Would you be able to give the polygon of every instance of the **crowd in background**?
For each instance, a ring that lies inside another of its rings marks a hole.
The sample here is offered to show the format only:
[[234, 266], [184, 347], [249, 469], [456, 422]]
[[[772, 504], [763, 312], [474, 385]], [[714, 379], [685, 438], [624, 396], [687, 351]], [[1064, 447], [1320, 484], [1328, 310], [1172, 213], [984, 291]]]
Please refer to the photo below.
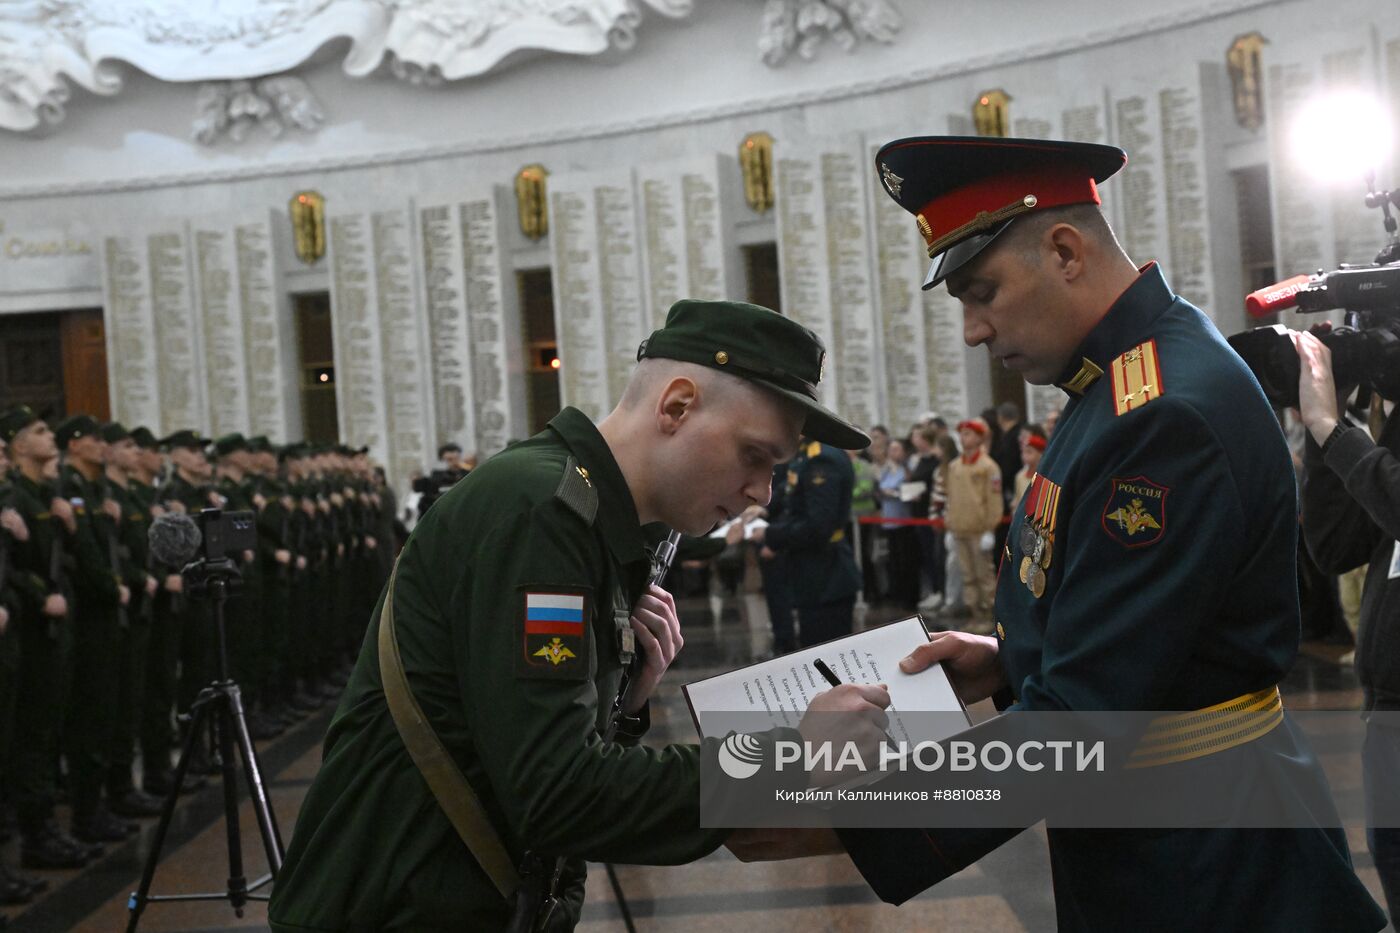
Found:
[[[231, 434], [211, 441], [188, 429], [158, 439], [146, 428], [99, 423], [85, 414], [68, 417], [55, 429], [26, 406], [0, 414], [0, 837], [20, 833], [23, 870], [79, 868], [140, 829], [134, 819], [155, 817], [166, 795], [193, 791], [219, 770], [218, 744], [209, 733], [185, 736], [191, 705], [221, 672], [213, 603], [195, 586], [196, 575], [162, 563], [149, 544], [148, 528], [164, 514], [248, 510], [256, 514], [256, 546], [227, 555], [240, 581], [225, 608], [228, 674], [239, 684], [251, 737], [267, 739], [340, 694], [401, 540], [394, 494], [364, 448], [271, 444], [267, 438]], [[24, 903], [48, 885], [45, 879], [0, 863], [0, 904]], [[185, 778], [177, 784], [174, 763], [187, 738], [193, 751]]]

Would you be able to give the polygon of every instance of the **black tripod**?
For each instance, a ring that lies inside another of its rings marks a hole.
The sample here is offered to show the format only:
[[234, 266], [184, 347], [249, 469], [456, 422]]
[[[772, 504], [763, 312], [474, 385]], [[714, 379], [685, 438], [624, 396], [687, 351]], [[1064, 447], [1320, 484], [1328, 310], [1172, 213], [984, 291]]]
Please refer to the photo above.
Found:
[[[200, 692], [190, 708], [188, 731], [138, 888], [129, 898], [127, 933], [134, 933], [146, 904], [173, 901], [228, 900], [240, 919], [249, 900], [268, 900], [269, 894], [255, 893], [273, 880], [282, 863], [284, 849], [266, 791], [255, 749], [249, 737], [239, 687], [228, 674], [225, 632], [224, 603], [241, 586], [241, 578], [231, 559], [202, 560], [183, 571], [192, 595], [212, 600], [217, 634], [218, 678]], [[221, 763], [229, 869], [226, 891], [152, 896], [149, 892], [178, 796], [196, 742], [211, 723], [218, 738]], [[235, 739], [270, 871], [250, 884], [244, 873], [234, 758]]]

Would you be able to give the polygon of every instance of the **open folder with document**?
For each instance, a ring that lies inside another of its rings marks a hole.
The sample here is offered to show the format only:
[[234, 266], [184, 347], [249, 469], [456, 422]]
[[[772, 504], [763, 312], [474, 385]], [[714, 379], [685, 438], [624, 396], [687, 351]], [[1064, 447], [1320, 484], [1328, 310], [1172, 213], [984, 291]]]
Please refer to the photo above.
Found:
[[[930, 637], [922, 618], [915, 616], [684, 685], [683, 691], [700, 737], [723, 736], [732, 731], [754, 731], [757, 721], [772, 727], [797, 727], [813, 696], [833, 688], [821, 670], [823, 665], [842, 683], [886, 684], [891, 698], [888, 733], [895, 742], [912, 746], [925, 741], [939, 741], [968, 727], [971, 721], [940, 663], [913, 675], [900, 670], [898, 662]], [[905, 717], [905, 713], [944, 713], [957, 715]]]

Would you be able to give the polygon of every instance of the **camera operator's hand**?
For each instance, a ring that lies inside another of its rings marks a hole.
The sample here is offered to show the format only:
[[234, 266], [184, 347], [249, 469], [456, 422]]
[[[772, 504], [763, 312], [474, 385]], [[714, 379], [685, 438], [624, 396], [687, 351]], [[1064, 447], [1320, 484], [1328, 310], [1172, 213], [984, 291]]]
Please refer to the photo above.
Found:
[[124, 584], [118, 584], [119, 603], [121, 606], [125, 606], [129, 605], [131, 593], [129, 588]]
[[29, 538], [29, 530], [21, 514], [13, 508], [0, 509], [0, 526], [10, 533], [11, 537], [18, 542], [26, 542]]
[[164, 586], [167, 592], [178, 594], [183, 592], [183, 577], [177, 573], [175, 574], [170, 574], [165, 577]]
[[1339, 419], [1336, 387], [1333, 374], [1330, 349], [1312, 334], [1289, 331], [1300, 359], [1299, 412], [1304, 425], [1317, 443], [1322, 444], [1336, 427]]
[[638, 648], [643, 654], [643, 665], [637, 676], [629, 684], [622, 706], [623, 713], [632, 717], [642, 708], [669, 666], [684, 645], [673, 599], [670, 593], [653, 584], [638, 601], [631, 616], [630, 623], [636, 635]]
[[43, 605], [42, 610], [43, 615], [49, 618], [63, 618], [67, 616], [68, 610], [66, 599], [63, 595], [55, 593], [47, 596]]

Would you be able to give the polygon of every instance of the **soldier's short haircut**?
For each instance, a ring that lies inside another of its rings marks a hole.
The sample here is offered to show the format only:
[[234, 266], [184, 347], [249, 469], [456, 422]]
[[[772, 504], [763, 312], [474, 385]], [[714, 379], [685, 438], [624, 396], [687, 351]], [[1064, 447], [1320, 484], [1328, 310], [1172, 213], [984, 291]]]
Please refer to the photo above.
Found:
[[799, 411], [798, 406], [779, 395], [740, 377], [698, 364], [661, 357], [647, 357], [638, 362], [617, 406], [625, 410], [633, 410], [639, 405], [654, 404], [656, 394], [669, 380], [679, 377], [689, 378], [700, 387], [706, 402], [712, 405], [736, 397], [744, 397], [745, 392], [758, 392], [774, 400], [795, 417]]

